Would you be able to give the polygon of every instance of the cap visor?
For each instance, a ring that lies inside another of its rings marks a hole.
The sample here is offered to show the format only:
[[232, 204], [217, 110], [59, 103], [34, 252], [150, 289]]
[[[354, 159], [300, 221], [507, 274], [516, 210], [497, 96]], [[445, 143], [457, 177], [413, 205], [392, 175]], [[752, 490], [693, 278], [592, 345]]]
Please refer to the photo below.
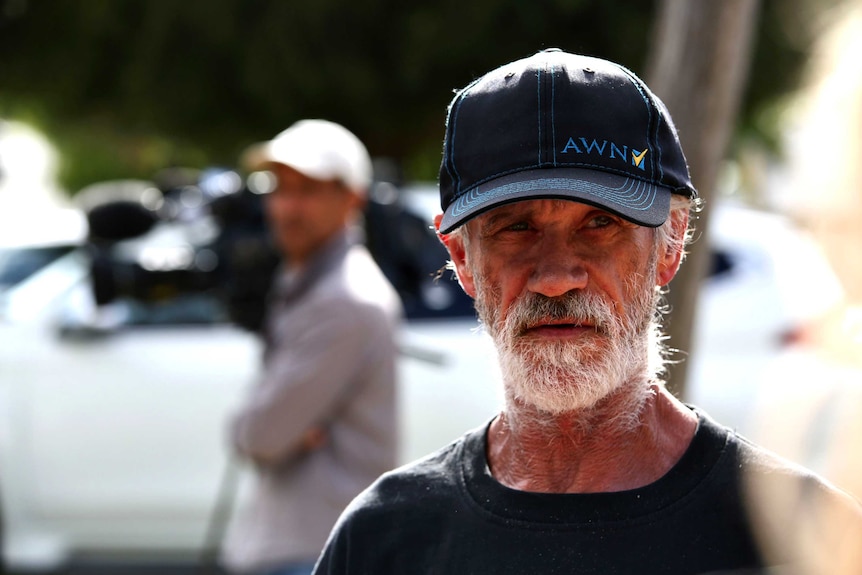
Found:
[[601, 171], [579, 168], [550, 168], [523, 171], [500, 177], [475, 187], [463, 194], [450, 204], [443, 216], [440, 227], [440, 233], [448, 233], [477, 215], [504, 204], [531, 199], [567, 199], [593, 205], [618, 215], [637, 224], [649, 227], [657, 227], [664, 223], [669, 213], [671, 190], [667, 188], [634, 178]]

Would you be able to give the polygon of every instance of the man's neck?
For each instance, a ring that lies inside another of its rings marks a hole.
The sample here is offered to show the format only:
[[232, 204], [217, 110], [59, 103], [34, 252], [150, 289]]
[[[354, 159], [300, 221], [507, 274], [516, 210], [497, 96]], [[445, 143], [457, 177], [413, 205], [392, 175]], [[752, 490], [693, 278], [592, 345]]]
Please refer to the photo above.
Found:
[[590, 414], [568, 413], [556, 416], [539, 416], [527, 406], [511, 405], [493, 421], [488, 433], [488, 459], [492, 475], [505, 486], [525, 491], [555, 493], [580, 493], [620, 491], [642, 487], [659, 479], [676, 464], [693, 438], [696, 427], [696, 416], [662, 387], [655, 385], [634, 422], [621, 423], [632, 407], [624, 394], [609, 398], [591, 410]]

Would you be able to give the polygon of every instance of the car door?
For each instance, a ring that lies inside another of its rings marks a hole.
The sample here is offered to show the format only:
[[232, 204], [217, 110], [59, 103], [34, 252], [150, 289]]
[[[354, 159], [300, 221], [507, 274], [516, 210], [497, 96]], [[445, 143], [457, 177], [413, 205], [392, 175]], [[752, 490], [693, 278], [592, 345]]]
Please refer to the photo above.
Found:
[[15, 478], [8, 487], [30, 529], [60, 548], [95, 549], [172, 549], [194, 551], [202, 545], [207, 523], [228, 458], [225, 428], [228, 416], [256, 372], [260, 346], [255, 336], [225, 323], [205, 294], [169, 299], [154, 306], [119, 301], [94, 312], [84, 258], [79, 257], [40, 272], [50, 289], [35, 290], [37, 277], [30, 283], [31, 291], [17, 298], [35, 311], [3, 326], [2, 366], [8, 399], [12, 405]]

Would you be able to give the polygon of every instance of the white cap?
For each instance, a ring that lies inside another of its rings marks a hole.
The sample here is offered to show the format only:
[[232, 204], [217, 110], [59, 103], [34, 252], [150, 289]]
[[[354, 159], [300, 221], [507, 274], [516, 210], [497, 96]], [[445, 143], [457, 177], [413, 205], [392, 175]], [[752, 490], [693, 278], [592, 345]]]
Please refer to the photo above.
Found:
[[270, 141], [252, 146], [244, 154], [242, 163], [252, 170], [264, 168], [268, 163], [276, 163], [288, 166], [311, 178], [322, 180], [340, 180], [358, 194], [364, 195], [372, 180], [372, 164], [366, 148], [356, 136], [341, 125], [325, 120], [312, 119], [299, 121], [280, 133]]

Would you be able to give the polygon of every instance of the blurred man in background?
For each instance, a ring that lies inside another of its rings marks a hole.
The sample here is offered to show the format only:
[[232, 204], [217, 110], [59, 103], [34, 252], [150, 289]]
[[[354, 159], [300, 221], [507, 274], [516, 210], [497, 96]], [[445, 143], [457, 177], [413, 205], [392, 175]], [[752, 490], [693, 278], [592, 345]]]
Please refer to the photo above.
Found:
[[[495, 573], [691, 574], [761, 572], [774, 566], [806, 567], [804, 543], [814, 545], [818, 560], [856, 549], [862, 533], [862, 507], [819, 477], [755, 445], [668, 393], [660, 376], [664, 352], [659, 331], [660, 290], [670, 282], [680, 265], [696, 195], [674, 125], [665, 107], [633, 73], [608, 61], [548, 50], [493, 70], [458, 93], [450, 106], [440, 175], [441, 213], [435, 222], [463, 289], [474, 298], [478, 314], [497, 346], [506, 400], [502, 412], [437, 453], [384, 476], [349, 506], [333, 532], [316, 570], [316, 574]], [[824, 568], [817, 573], [858, 572]]]
[[263, 200], [271, 234], [284, 257], [283, 268], [277, 273], [270, 295], [264, 329], [265, 346], [262, 375], [232, 422], [231, 436], [236, 451], [255, 465], [257, 482], [251, 499], [232, 526], [224, 547], [224, 564], [235, 572], [274, 575], [309, 574], [329, 532], [346, 503], [396, 462], [396, 332], [402, 312], [398, 296], [371, 258], [356, 228], [372, 176], [371, 161], [363, 144], [342, 126], [324, 120], [303, 120], [246, 154], [248, 168], [271, 172], [275, 187]]

